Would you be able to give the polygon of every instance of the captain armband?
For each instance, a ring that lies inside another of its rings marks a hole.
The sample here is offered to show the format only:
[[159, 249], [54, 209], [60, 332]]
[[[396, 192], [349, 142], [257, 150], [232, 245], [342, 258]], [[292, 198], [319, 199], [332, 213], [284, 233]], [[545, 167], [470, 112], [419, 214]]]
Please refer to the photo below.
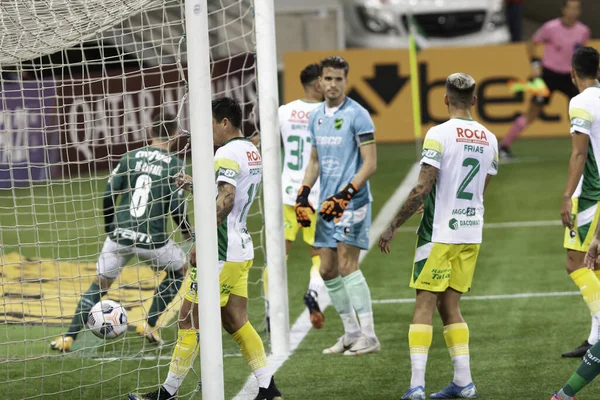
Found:
[[370, 133], [365, 133], [358, 136], [358, 140], [361, 147], [362, 146], [375, 143], [374, 133], [372, 132]]

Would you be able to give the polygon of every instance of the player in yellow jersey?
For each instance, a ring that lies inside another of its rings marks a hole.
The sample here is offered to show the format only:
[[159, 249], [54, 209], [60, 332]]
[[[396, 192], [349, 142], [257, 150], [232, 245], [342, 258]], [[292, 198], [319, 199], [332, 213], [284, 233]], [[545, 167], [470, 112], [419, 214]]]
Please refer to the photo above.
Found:
[[[316, 223], [316, 214], [311, 215], [311, 226], [302, 228], [296, 221], [295, 205], [296, 195], [301, 186], [305, 171], [309, 161], [312, 147], [311, 137], [308, 128], [309, 114], [323, 102], [323, 96], [318, 80], [320, 73], [320, 68], [318, 64], [310, 64], [301, 71], [300, 80], [304, 90], [304, 98], [296, 100], [281, 106], [278, 111], [278, 118], [283, 149], [282, 184], [283, 194], [284, 227], [286, 244], [286, 254], [288, 255], [299, 232], [301, 230], [303, 239], [310, 247], [310, 254], [312, 262], [309, 285], [303, 300], [309, 311], [312, 324], [316, 328], [323, 327], [324, 317], [318, 302], [318, 296], [322, 292], [324, 284], [319, 272], [320, 264], [320, 257], [318, 251], [314, 246]], [[268, 275], [266, 267], [263, 275], [267, 320], [267, 329], [269, 329], [268, 298]], [[309, 200], [314, 204], [318, 204], [319, 196], [319, 182], [317, 181], [311, 191]]]
[[498, 145], [496, 137], [486, 128], [471, 118], [470, 109], [475, 103], [475, 80], [467, 74], [457, 72], [447, 78], [445, 100], [451, 119], [445, 123], [431, 128], [424, 141], [419, 180], [401, 209], [380, 239], [379, 245], [383, 253], [390, 253], [390, 244], [398, 228], [410, 218], [424, 204], [423, 216], [419, 227], [410, 287], [416, 289], [416, 304], [409, 332], [409, 343], [412, 371], [410, 388], [401, 399], [425, 400], [425, 372], [429, 348], [432, 341], [432, 317], [437, 307], [444, 324], [444, 335], [454, 366], [454, 377], [450, 385], [438, 392], [430, 395], [430, 399], [477, 398], [477, 393], [471, 377], [469, 349], [469, 330], [461, 313], [459, 303], [462, 295], [470, 289], [481, 242], [484, 219], [483, 195], [489, 181], [498, 171]]
[[[272, 370], [268, 364], [262, 340], [248, 320], [247, 313], [247, 296], [248, 272], [253, 263], [254, 249], [251, 237], [246, 227], [248, 213], [257, 194], [262, 177], [262, 163], [260, 154], [252, 142], [244, 137], [241, 131], [242, 119], [242, 111], [236, 100], [224, 96], [212, 102], [214, 145], [219, 147], [215, 155], [215, 169], [217, 192], [217, 224], [219, 265], [220, 276], [221, 310], [222, 325], [238, 344], [244, 357], [257, 379], [259, 388], [259, 392], [255, 400], [282, 400], [281, 394], [275, 385]], [[180, 310], [178, 337], [169, 368], [169, 373], [161, 387], [156, 391], [142, 395], [129, 394], [129, 400], [167, 400], [174, 399], [198, 352], [198, 341], [197, 337], [198, 321], [195, 245], [189, 258], [193, 268], [182, 285], [188, 290]]]

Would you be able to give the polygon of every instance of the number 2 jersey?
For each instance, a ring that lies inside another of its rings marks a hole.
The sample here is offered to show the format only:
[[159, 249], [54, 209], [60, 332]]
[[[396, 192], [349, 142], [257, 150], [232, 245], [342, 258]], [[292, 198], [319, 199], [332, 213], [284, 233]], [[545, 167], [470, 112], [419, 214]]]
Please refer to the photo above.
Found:
[[498, 144], [495, 135], [474, 120], [453, 118], [445, 123], [434, 127], [429, 130], [424, 141], [421, 164], [427, 164], [439, 169], [438, 177], [429, 196], [425, 201], [424, 211], [418, 233], [421, 238], [433, 242], [451, 244], [481, 244], [484, 218], [483, 194], [487, 175], [496, 175], [498, 171]]
[[[111, 239], [125, 245], [135, 244], [144, 248], [153, 248], [165, 245], [170, 235], [166, 230], [167, 219], [170, 214], [184, 216], [183, 191], [176, 188], [173, 177], [183, 171], [184, 162], [175, 155], [170, 154], [167, 150], [148, 146], [128, 152], [123, 155], [117, 167], [112, 171], [105, 190], [105, 198], [120, 195], [120, 200], [116, 210], [116, 223], [109, 235]], [[107, 217], [112, 222], [112, 214]]]
[[240, 262], [254, 259], [254, 249], [252, 239], [247, 229], [247, 217], [253, 202], [259, 190], [262, 177], [262, 162], [261, 157], [257, 149], [250, 140], [241, 137], [232, 139], [227, 142], [216, 151], [214, 165], [217, 187], [220, 182], [231, 184], [236, 188], [234, 206], [227, 218], [218, 228], [218, 253], [220, 261]]
[[[310, 112], [316, 109], [322, 103], [312, 102], [308, 102], [301, 100], [296, 100], [287, 104], [280, 106], [278, 112], [278, 117], [284, 152], [282, 176], [283, 204], [294, 206], [298, 192], [302, 184], [304, 177], [306, 168], [309, 162], [312, 146], [310, 133], [308, 129], [308, 122]], [[319, 179], [311, 189], [309, 199], [315, 208], [319, 208]]]

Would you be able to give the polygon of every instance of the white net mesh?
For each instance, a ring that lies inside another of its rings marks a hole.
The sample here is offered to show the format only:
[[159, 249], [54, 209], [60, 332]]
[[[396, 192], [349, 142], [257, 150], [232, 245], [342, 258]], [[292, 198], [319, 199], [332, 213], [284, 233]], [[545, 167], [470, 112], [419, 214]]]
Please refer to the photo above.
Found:
[[[188, 131], [186, 44], [183, 0], [9, 0], [0, 2], [0, 238], [0, 392], [3, 398], [124, 398], [129, 390], [154, 388], [166, 374], [176, 334], [176, 315], [182, 298], [178, 294], [158, 321], [166, 346], [158, 347], [137, 336], [134, 328], [147, 318], [156, 289], [166, 274], [149, 268], [151, 262], [132, 257], [104, 298], [116, 300], [128, 310], [130, 327], [124, 336], [111, 340], [99, 339], [84, 328], [67, 354], [50, 350], [49, 343], [68, 330], [78, 302], [96, 276], [96, 262], [106, 238], [102, 203], [109, 174], [124, 153], [148, 145], [148, 129], [154, 116], [173, 114], [184, 132]], [[244, 132], [248, 136], [258, 131], [254, 46], [254, 20], [251, 0], [208, 1], [214, 96], [229, 95], [239, 100], [244, 110]], [[258, 330], [263, 326], [263, 302], [254, 300], [261, 296], [260, 274], [264, 259], [261, 202], [259, 198], [248, 221], [256, 249], [255, 267], [250, 276], [250, 316]], [[177, 226], [169, 217], [166, 234], [187, 252], [192, 244], [184, 240]], [[188, 137], [184, 135], [172, 148], [172, 153], [190, 165]], [[194, 396], [199, 372], [195, 367], [179, 396]], [[240, 355], [232, 341], [226, 338], [224, 353], [229, 356]]]

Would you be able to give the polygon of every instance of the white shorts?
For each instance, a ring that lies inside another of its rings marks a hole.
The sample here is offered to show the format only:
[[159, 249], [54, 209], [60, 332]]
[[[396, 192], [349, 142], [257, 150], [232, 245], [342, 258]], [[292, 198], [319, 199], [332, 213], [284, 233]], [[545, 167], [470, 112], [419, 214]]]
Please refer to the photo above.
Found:
[[133, 246], [127, 246], [116, 243], [107, 237], [104, 243], [96, 265], [98, 275], [108, 278], [114, 279], [119, 275], [122, 269], [135, 254], [141, 261], [149, 263], [155, 269], [161, 270], [176, 271], [181, 270], [187, 261], [186, 257], [182, 249], [175, 243], [169, 239], [165, 245], [159, 248], [154, 249], [150, 249]]

